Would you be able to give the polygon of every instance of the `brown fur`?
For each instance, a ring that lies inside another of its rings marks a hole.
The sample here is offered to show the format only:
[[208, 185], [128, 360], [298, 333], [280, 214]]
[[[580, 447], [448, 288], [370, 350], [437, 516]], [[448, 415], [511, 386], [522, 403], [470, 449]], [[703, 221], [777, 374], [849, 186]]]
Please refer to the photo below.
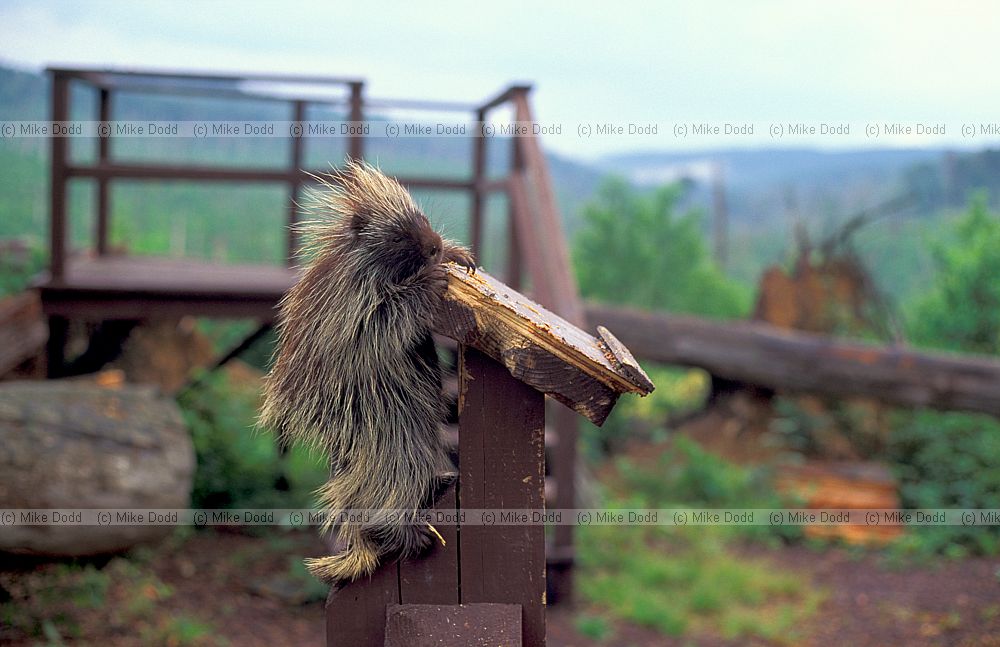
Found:
[[[259, 423], [276, 431], [283, 440], [305, 442], [329, 454], [332, 478], [318, 491], [319, 506], [330, 515], [324, 531], [333, 526], [339, 512], [355, 509], [415, 510], [427, 504], [441, 483], [454, 477], [440, 430], [444, 417], [440, 370], [429, 328], [448, 284], [444, 263], [455, 262], [475, 270], [468, 250], [440, 237], [406, 191], [395, 181], [365, 163], [349, 162], [345, 170], [321, 180], [323, 190], [315, 194], [311, 207], [314, 218], [302, 226], [310, 241], [307, 253], [311, 258], [300, 281], [286, 294], [280, 306], [277, 349], [273, 368], [266, 381]], [[383, 556], [413, 556], [429, 544], [428, 527], [376, 519], [365, 523], [342, 523], [337, 530], [338, 542], [346, 547], [342, 553], [306, 561], [309, 571], [324, 580], [339, 584], [372, 573]]]

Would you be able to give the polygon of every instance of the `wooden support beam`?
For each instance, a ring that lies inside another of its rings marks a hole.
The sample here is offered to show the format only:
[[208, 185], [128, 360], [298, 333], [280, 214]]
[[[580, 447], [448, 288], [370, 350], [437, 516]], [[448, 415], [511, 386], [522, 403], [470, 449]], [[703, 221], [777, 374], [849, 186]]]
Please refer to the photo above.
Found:
[[[68, 227], [67, 218], [67, 159], [69, 137], [50, 137], [50, 273], [54, 280], [62, 279], [65, 271]], [[52, 97], [52, 109], [51, 116], [53, 121], [67, 121], [69, 116], [69, 77], [57, 71], [53, 76]]]
[[[109, 195], [109, 177], [97, 178], [96, 219], [95, 241], [97, 254], [101, 256], [106, 255], [108, 251], [110, 202]], [[98, 92], [98, 119], [102, 122], [109, 122], [111, 118], [111, 93], [107, 88], [101, 88]], [[102, 164], [108, 163], [110, 159], [110, 137], [98, 137], [98, 161]]]

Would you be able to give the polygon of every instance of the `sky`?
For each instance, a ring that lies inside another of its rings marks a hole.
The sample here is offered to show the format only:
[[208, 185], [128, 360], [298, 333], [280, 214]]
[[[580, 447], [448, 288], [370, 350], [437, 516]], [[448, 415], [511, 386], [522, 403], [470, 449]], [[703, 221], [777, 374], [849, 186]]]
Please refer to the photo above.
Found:
[[[1000, 95], [994, 47], [1000, 40], [1000, 2], [819, 2], [797, 1], [535, 3], [393, 2], [176, 2], [166, 3], [4, 1], [0, 7], [0, 63], [38, 70], [49, 64], [144, 67], [217, 71], [307, 73], [364, 77], [369, 96], [481, 101], [512, 82], [531, 82], [538, 121], [562, 125], [562, 134], [545, 137], [546, 147], [585, 160], [622, 151], [801, 145], [823, 148], [878, 146], [982, 145], [987, 138], [978, 126], [1000, 121]], [[581, 135], [581, 125], [657, 125], [656, 135]], [[774, 136], [773, 127], [849, 124], [850, 135], [812, 134]], [[694, 134], [694, 124], [754, 126], [754, 134]], [[910, 127], [943, 125], [945, 133], [887, 135], [883, 125], [898, 122]], [[872, 123], [883, 129], [877, 137], [865, 132]], [[677, 134], [680, 124], [689, 128], [687, 137]]]

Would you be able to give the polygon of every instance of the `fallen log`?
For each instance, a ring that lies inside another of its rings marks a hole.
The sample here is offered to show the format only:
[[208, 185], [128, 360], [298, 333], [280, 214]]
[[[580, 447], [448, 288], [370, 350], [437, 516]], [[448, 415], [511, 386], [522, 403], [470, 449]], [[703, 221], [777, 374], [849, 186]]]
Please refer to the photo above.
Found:
[[723, 322], [691, 317], [639, 311], [592, 303], [585, 306], [589, 326], [604, 325], [613, 329], [622, 342], [640, 359], [701, 368], [718, 377], [777, 390], [840, 397], [862, 395], [899, 406], [980, 412], [1000, 417], [1000, 359], [978, 356], [926, 352], [900, 347], [882, 347], [780, 328], [755, 322]]
[[[136, 509], [141, 510], [186, 508], [189, 504], [196, 461], [192, 443], [177, 405], [148, 387], [129, 386], [113, 389], [75, 380], [8, 382], [0, 385], [0, 509], [21, 511], [43, 509]], [[157, 540], [174, 531], [171, 525], [14, 525], [0, 531], [0, 551], [34, 554], [68, 556], [93, 555], [126, 549], [139, 543]]]

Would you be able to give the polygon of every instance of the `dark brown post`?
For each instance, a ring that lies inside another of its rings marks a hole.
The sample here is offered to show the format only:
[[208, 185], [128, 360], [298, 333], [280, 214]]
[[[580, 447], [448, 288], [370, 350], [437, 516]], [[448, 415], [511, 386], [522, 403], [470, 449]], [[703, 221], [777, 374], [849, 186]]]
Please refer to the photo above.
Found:
[[470, 244], [475, 259], [480, 260], [482, 248], [483, 216], [485, 197], [483, 184], [485, 180], [486, 160], [486, 139], [483, 135], [482, 124], [486, 119], [486, 111], [480, 108], [476, 113], [478, 131], [473, 139], [473, 196], [470, 229]]
[[[359, 126], [364, 117], [363, 114], [363, 82], [350, 82], [350, 108], [349, 119], [354, 125]], [[358, 133], [351, 133], [349, 140], [349, 146], [348, 153], [351, 158], [359, 160], [363, 158], [364, 139], [362, 135]]]
[[[63, 279], [65, 271], [67, 241], [66, 236], [67, 230], [66, 191], [67, 177], [66, 172], [67, 138], [59, 136], [51, 136], [50, 183], [50, 271], [52, 280], [57, 282]], [[51, 117], [53, 121], [67, 121], [69, 112], [69, 78], [61, 72], [54, 72], [53, 77]]]
[[293, 120], [297, 126], [291, 135], [290, 167], [289, 172], [290, 178], [288, 210], [287, 263], [290, 267], [294, 263], [294, 259], [298, 249], [298, 239], [295, 229], [298, 212], [298, 199], [301, 187], [301, 172], [303, 152], [303, 139], [306, 133], [305, 116], [305, 102], [297, 99], [293, 104]]
[[[95, 235], [96, 251], [99, 256], [105, 256], [108, 251], [109, 225], [109, 181], [107, 177], [103, 176], [97, 179], [96, 227]], [[110, 92], [109, 88], [100, 88], [98, 98], [98, 118], [101, 123], [109, 123], [111, 118]], [[109, 158], [110, 141], [111, 133], [109, 129], [106, 136], [98, 138], [98, 164], [102, 166], [108, 162]]]
[[[544, 398], [542, 394], [512, 376], [506, 367], [474, 349], [463, 345], [460, 349], [459, 425], [460, 431], [459, 446], [460, 464], [459, 502], [462, 509], [544, 509]], [[502, 526], [466, 525], [459, 528], [461, 603], [497, 602], [520, 604], [522, 609], [522, 643], [524, 647], [539, 647], [545, 645], [545, 550], [544, 525], [537, 524], [528, 526]]]
[[[545, 543], [543, 526], [484, 525], [470, 518], [465, 525], [436, 525], [447, 545], [436, 543], [428, 554], [402, 563], [384, 563], [369, 580], [358, 581], [331, 595], [327, 607], [327, 647], [383, 647], [387, 608], [397, 604], [444, 605], [488, 603], [517, 604], [521, 609], [522, 646], [543, 647], [545, 643]], [[459, 371], [460, 391], [459, 432], [460, 472], [458, 485], [438, 500], [435, 509], [457, 513], [464, 509], [544, 510], [544, 395], [513, 377], [506, 367], [478, 351], [464, 345], [460, 347]], [[415, 636], [408, 644], [424, 646]]]
[[[67, 181], [66, 168], [67, 144], [68, 140], [64, 137], [52, 135], [51, 139], [50, 182], [50, 273], [52, 282], [59, 283], [64, 279], [66, 262], [67, 234], [66, 188]], [[49, 337], [46, 350], [47, 377], [60, 377], [65, 363], [65, 347], [68, 334], [68, 320], [61, 316], [49, 316]], [[69, 112], [69, 77], [59, 72], [54, 72], [53, 77], [51, 117], [53, 121], [67, 121]]]

